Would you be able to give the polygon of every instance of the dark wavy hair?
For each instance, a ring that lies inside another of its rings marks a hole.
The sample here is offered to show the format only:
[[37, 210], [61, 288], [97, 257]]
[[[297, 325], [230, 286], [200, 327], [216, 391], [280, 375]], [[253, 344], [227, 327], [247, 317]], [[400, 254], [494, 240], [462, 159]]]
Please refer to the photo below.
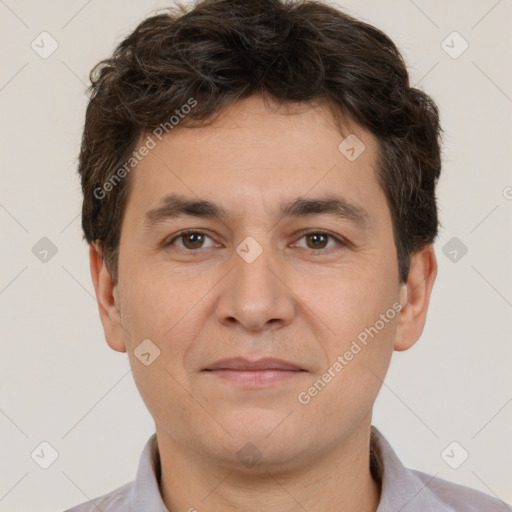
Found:
[[210, 123], [227, 105], [253, 94], [268, 95], [280, 104], [324, 99], [334, 110], [355, 121], [374, 135], [379, 143], [377, 174], [391, 213], [401, 283], [407, 279], [411, 255], [434, 241], [438, 230], [435, 190], [441, 167], [441, 131], [437, 106], [428, 95], [410, 85], [408, 73], [402, 57], [396, 46], [382, 31], [321, 2], [310, 0], [204, 0], [188, 7], [178, 3], [162, 14], [146, 18], [117, 47], [111, 57], [98, 63], [90, 73], [91, 85], [79, 160], [79, 165], [83, 194], [82, 225], [85, 239], [101, 248], [108, 269], [116, 281], [121, 225], [130, 183], [125, 166], [142, 136], [169, 121], [170, 117], [193, 97], [197, 103], [181, 121], [180, 126]]

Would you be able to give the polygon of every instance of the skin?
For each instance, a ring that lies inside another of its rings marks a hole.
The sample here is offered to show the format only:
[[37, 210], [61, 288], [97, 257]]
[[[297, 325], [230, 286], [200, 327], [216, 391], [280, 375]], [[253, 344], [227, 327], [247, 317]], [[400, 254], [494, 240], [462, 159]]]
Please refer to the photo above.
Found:
[[[423, 330], [437, 267], [432, 245], [412, 256], [408, 282], [400, 284], [390, 211], [376, 177], [377, 145], [375, 138], [355, 122], [346, 120], [344, 136], [336, 126], [330, 108], [319, 103], [268, 107], [258, 95], [232, 104], [212, 125], [190, 129], [175, 127], [138, 165], [133, 174], [121, 232], [118, 282], [113, 282], [97, 245], [90, 245], [91, 271], [106, 339], [112, 350], [127, 352], [136, 384], [155, 422], [162, 469], [160, 488], [166, 507], [174, 512], [231, 510], [270, 511], [376, 511], [380, 497], [380, 484], [372, 479], [369, 466], [369, 442], [372, 408], [394, 351], [411, 348]], [[251, 358], [276, 357], [291, 361], [305, 369], [291, 378], [260, 389], [246, 389], [203, 370], [218, 359], [238, 356]], [[300, 198], [319, 198], [334, 193], [367, 211], [369, 220], [363, 225], [322, 213], [278, 220], [278, 205]], [[148, 225], [144, 217], [170, 193], [217, 202], [232, 215], [224, 220], [183, 216]], [[298, 401], [299, 392], [306, 391], [348, 349], [355, 337], [399, 301], [403, 309], [306, 405]], [[348, 133], [354, 133], [367, 147], [355, 161], [349, 161], [337, 148]], [[144, 339], [149, 339], [162, 351], [150, 366], [142, 365], [133, 352]], [[263, 249], [258, 258], [249, 264], [235, 250], [250, 235]], [[243, 464], [236, 453], [250, 441], [262, 457], [252, 468]], [[175, 238], [183, 229], [196, 229], [206, 234], [203, 244], [189, 237]], [[342, 246], [333, 238], [314, 239], [315, 230], [323, 230], [350, 243]], [[300, 233], [304, 228], [311, 231], [308, 237]]]

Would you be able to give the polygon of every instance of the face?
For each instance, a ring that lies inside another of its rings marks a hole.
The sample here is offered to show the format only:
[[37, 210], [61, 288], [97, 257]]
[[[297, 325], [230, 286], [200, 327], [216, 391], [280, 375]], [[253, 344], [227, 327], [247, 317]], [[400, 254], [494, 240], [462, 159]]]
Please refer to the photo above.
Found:
[[[376, 175], [377, 143], [373, 136], [353, 122], [342, 136], [326, 105], [269, 108], [256, 96], [237, 102], [209, 127], [174, 129], [134, 169], [121, 231], [118, 283], [112, 286], [112, 300], [102, 317], [110, 347], [128, 353], [136, 384], [155, 421], [157, 435], [199, 455], [239, 463], [237, 452], [249, 442], [256, 446], [267, 464], [286, 464], [292, 460], [322, 457], [370, 422], [371, 410], [402, 327], [405, 331], [407, 289], [400, 285], [391, 216]], [[338, 147], [348, 133], [354, 134], [366, 147], [355, 160], [350, 150], [342, 152]], [[406, 337], [411, 343], [421, 334], [421, 317]], [[94, 284], [108, 281], [108, 272], [102, 267]], [[248, 365], [269, 358], [282, 360], [263, 362], [264, 368]]]

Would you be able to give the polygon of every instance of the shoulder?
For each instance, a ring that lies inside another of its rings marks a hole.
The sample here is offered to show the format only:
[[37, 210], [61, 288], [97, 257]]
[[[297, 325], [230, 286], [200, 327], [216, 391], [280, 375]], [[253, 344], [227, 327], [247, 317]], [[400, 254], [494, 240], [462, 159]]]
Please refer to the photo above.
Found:
[[99, 509], [103, 512], [119, 512], [117, 511], [127, 512], [131, 510], [131, 493], [134, 483], [132, 482], [120, 487], [103, 495], [68, 509], [64, 512], [98, 512]]
[[499, 499], [493, 497], [484, 493], [468, 487], [450, 482], [416, 470], [410, 471], [421, 480], [436, 497], [440, 501], [451, 507], [456, 512], [483, 512], [503, 512], [512, 510], [509, 505]]

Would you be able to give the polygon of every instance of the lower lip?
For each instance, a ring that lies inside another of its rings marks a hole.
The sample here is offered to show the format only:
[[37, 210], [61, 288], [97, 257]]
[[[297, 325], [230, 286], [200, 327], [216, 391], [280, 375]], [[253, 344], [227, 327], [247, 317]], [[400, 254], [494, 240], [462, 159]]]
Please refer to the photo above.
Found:
[[220, 369], [216, 370], [210, 370], [207, 372], [224, 379], [246, 386], [264, 386], [291, 379], [306, 372], [299, 370], [280, 370], [276, 369], [272, 370], [241, 370]]

